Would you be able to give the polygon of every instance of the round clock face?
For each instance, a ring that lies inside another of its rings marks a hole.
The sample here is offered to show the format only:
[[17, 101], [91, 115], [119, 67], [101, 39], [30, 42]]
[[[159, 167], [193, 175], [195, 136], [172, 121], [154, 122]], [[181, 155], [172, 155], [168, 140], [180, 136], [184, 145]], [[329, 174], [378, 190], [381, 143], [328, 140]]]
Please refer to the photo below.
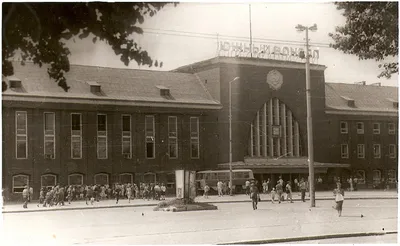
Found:
[[275, 70], [272, 70], [272, 71], [268, 73], [267, 78], [267, 83], [269, 84], [272, 89], [278, 90], [281, 86], [283, 82], [283, 79], [282, 74]]

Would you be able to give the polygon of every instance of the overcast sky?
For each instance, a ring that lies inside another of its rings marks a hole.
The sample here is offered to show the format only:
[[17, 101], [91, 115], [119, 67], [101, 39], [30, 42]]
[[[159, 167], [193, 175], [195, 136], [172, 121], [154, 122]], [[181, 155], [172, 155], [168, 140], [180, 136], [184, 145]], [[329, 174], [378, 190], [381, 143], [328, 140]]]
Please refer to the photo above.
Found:
[[[160, 68], [151, 68], [159, 70], [169, 70], [195, 62], [211, 58], [217, 56], [217, 38], [210, 38], [189, 37], [194, 35], [182, 32], [204, 33], [244, 37], [249, 37], [249, 5], [240, 3], [227, 4], [219, 3], [181, 3], [177, 7], [169, 6], [165, 8], [152, 18], [146, 19], [142, 27], [146, 28], [144, 34], [137, 38], [138, 43], [149, 52], [152, 58], [163, 61], [164, 66]], [[252, 38], [258, 38], [304, 42], [305, 34], [296, 32], [294, 27], [298, 24], [309, 25], [316, 23], [318, 27], [318, 31], [310, 33], [310, 42], [322, 44], [312, 47], [320, 50], [320, 58], [318, 63], [327, 66], [324, 79], [328, 82], [353, 83], [360, 81], [365, 81], [369, 84], [380, 81], [383, 85], [398, 86], [398, 76], [394, 75], [391, 79], [377, 79], [379, 72], [378, 63], [372, 60], [360, 61], [357, 57], [345, 54], [327, 47], [331, 40], [327, 33], [334, 32], [335, 26], [344, 25], [345, 19], [332, 3], [278, 3], [267, 2], [251, 4]], [[116, 67], [125, 67], [109, 46], [100, 42], [93, 45], [90, 38], [68, 44], [72, 53], [69, 61], [73, 64], [77, 64]], [[129, 68], [139, 68], [135, 62], [131, 62]], [[150, 69], [143, 66], [139, 69]], [[176, 32], [158, 30], [172, 30]], [[219, 40], [228, 40], [226, 37]]]

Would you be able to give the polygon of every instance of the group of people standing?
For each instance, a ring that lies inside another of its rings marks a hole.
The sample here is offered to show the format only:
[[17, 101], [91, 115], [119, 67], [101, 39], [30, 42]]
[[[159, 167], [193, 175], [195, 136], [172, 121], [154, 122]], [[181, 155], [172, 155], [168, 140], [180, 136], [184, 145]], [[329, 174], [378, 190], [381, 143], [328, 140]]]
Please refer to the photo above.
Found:
[[[151, 183], [129, 184], [131, 183], [121, 184], [117, 183], [112, 186], [106, 185], [78, 185], [62, 186], [58, 185], [51, 187], [42, 187], [39, 196], [39, 203], [37, 206], [49, 207], [58, 205], [63, 206], [67, 200], [70, 205], [72, 201], [85, 201], [87, 205], [93, 205], [95, 201], [100, 202], [100, 200], [115, 199], [117, 205], [120, 199], [127, 199], [129, 203], [132, 199], [165, 200], [166, 192], [166, 186], [162, 183]], [[27, 206], [33, 196], [33, 189], [26, 186], [22, 192], [23, 204], [23, 208], [27, 208]]]

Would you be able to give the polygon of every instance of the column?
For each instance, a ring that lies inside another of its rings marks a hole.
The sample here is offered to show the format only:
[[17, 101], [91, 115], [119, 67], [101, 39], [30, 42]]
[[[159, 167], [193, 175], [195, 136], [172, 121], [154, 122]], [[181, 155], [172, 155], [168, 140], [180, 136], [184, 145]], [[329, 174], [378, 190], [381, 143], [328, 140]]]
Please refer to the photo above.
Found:
[[298, 157], [299, 157], [299, 146], [300, 148], [299, 143], [300, 145], [299, 140], [299, 128], [298, 123], [296, 120], [294, 123], [295, 128], [294, 131], [294, 139], [295, 143], [294, 144], [295, 152], [295, 156]]
[[254, 153], [253, 152], [253, 125], [251, 122], [250, 127], [250, 140], [249, 149], [250, 157], [253, 157]]
[[258, 110], [256, 114], [255, 129], [255, 152], [256, 152], [255, 154], [258, 158], [260, 155], [260, 133], [259, 129], [260, 131], [259, 116], [259, 112]]
[[270, 136], [269, 141], [269, 156], [273, 157], [274, 155], [274, 145], [272, 135], [273, 116], [273, 102], [271, 98], [269, 102], [268, 120], [269, 121], [268, 134]]
[[282, 151], [284, 152], [281, 154], [286, 156], [288, 155], [287, 150], [287, 144], [286, 137], [287, 133], [286, 124], [286, 106], [287, 105], [283, 104], [281, 106], [281, 116], [282, 130]]
[[292, 112], [290, 111], [288, 111], [287, 114], [288, 133], [288, 146], [289, 156], [293, 156], [294, 155], [293, 150], [293, 121]]
[[[280, 106], [279, 99], [276, 98], [275, 101], [275, 125], [279, 125], [280, 123], [280, 116], [279, 118], [280, 112], [279, 113]], [[281, 137], [277, 138], [277, 145], [276, 147], [277, 157], [281, 156], [281, 152], [280, 149], [281, 143], [280, 138]]]
[[267, 151], [267, 106], [266, 102], [263, 106], [263, 118], [262, 122], [263, 136], [263, 156], [266, 157], [268, 156]]

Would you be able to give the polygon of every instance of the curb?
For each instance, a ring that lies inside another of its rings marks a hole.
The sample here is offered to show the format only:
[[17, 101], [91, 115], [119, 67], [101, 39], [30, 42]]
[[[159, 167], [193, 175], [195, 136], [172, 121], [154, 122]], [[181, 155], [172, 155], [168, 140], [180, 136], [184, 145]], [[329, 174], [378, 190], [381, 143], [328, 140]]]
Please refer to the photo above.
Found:
[[[99, 206], [91, 207], [93, 206], [81, 207], [61, 207], [49, 209], [26, 210], [6, 211], [2, 211], [3, 214], [19, 213], [42, 212], [60, 211], [79, 210], [97, 209], [114, 208], [121, 208], [140, 207], [144, 207], [155, 206], [159, 203], [152, 203], [150, 204], [143, 204], [119, 205], [103, 206]], [[396, 197], [366, 197], [364, 198], [348, 198], [345, 200], [373, 200], [377, 199], [384, 200], [392, 200], [399, 199]], [[215, 204], [238, 203], [244, 203], [252, 201], [250, 199], [248, 200], [225, 201], [199, 201], [202, 202], [206, 202], [211, 204]], [[333, 198], [316, 198], [316, 200], [332, 200], [333, 202]], [[261, 200], [260, 203], [267, 202], [271, 202], [271, 200]], [[293, 201], [301, 201], [301, 199], [295, 198], [297, 199], [293, 199]], [[311, 200], [310, 199], [306, 199], [306, 202]]]
[[374, 232], [352, 233], [330, 234], [326, 235], [310, 236], [300, 237], [288, 238], [284, 238], [268, 239], [264, 240], [246, 241], [234, 242], [230, 243], [226, 243], [216, 244], [219, 245], [224, 245], [245, 244], [269, 244], [282, 243], [289, 242], [308, 241], [313, 240], [341, 238], [352, 237], [373, 236], [380, 236], [390, 234], [397, 234], [397, 231], [390, 231], [388, 232]]

